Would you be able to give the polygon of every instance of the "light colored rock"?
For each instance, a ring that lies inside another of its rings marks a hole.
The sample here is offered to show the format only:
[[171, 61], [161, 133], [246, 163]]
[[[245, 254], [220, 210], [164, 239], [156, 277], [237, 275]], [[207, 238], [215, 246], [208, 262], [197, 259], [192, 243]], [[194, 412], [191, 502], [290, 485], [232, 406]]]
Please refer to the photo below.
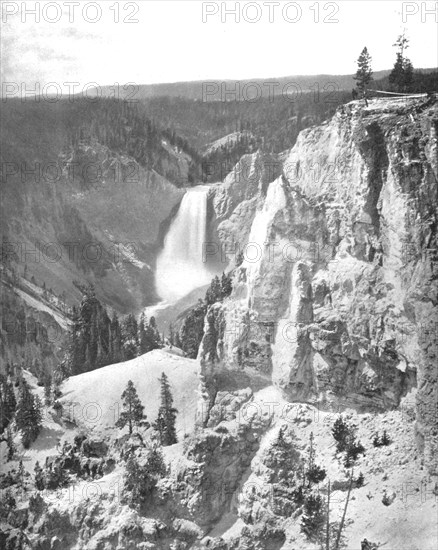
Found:
[[436, 240], [438, 159], [437, 150], [437, 106], [424, 104], [424, 100], [413, 99], [402, 105], [396, 100], [373, 100], [365, 111], [357, 101], [346, 105], [327, 123], [303, 131], [284, 161], [281, 175], [266, 183], [266, 171], [259, 167], [263, 160], [261, 154], [245, 157], [223, 184], [218, 184], [212, 192], [219, 236], [225, 247], [237, 242], [246, 244], [244, 263], [235, 272], [233, 295], [221, 307], [225, 321], [220, 362], [213, 366], [206, 361], [203, 367], [206, 384], [220, 371], [236, 377], [244, 372], [254, 386], [267, 377], [286, 391], [290, 400], [312, 399], [323, 407], [352, 407], [360, 411], [395, 408], [417, 386], [416, 400], [417, 444], [422, 448], [431, 471], [437, 471], [437, 431], [436, 427], [438, 311], [436, 305], [437, 244]]

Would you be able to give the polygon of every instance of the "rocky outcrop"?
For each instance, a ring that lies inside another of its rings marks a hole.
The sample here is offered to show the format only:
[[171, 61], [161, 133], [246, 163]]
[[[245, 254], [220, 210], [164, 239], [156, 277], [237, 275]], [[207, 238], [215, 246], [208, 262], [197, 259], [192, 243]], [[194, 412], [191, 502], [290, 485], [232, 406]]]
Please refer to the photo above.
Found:
[[234, 263], [243, 245], [247, 240], [257, 206], [262, 201], [269, 183], [275, 174], [279, 173], [281, 169], [281, 163], [269, 156], [259, 152], [243, 156], [236, 166], [225, 179], [223, 183], [212, 185], [209, 195], [208, 212], [209, 234], [217, 246], [216, 250], [217, 262], [224, 268], [229, 262]]
[[417, 387], [417, 439], [431, 471], [437, 472], [436, 451], [437, 356], [436, 349], [438, 313], [437, 304], [437, 194], [438, 160], [437, 150], [438, 108], [435, 100], [413, 99], [409, 100], [373, 100], [367, 109], [359, 101], [340, 107], [332, 120], [302, 132], [294, 148], [283, 157], [282, 174], [266, 183], [266, 170], [254, 168], [263, 161], [260, 155], [244, 158], [235, 173], [249, 162], [252, 171], [265, 175], [254, 182], [231, 175], [211, 192], [218, 222], [217, 230], [224, 247], [236, 246], [243, 254], [243, 262], [235, 271], [232, 296], [209, 315], [225, 320], [220, 334], [213, 336], [219, 344], [214, 362], [205, 355], [205, 348], [215, 323], [207, 318], [204, 341], [200, 349], [204, 389], [212, 406], [216, 391], [228, 388], [217, 380], [233, 380], [233, 390], [270, 380], [283, 389], [289, 400], [309, 400], [324, 408], [352, 407], [360, 411], [394, 409], [410, 388]]
[[[172, 496], [170, 502], [175, 515], [195, 522], [204, 529], [210, 528], [225, 514], [231, 511], [233, 504], [233, 495], [241, 489], [241, 481], [245, 471], [249, 469], [252, 460], [259, 448], [260, 436], [269, 424], [270, 418], [249, 418], [250, 414], [244, 421], [220, 424], [215, 430], [210, 428], [196, 434], [188, 441], [185, 454], [187, 461], [176, 473], [176, 481], [171, 482], [169, 490]], [[241, 400], [237, 400], [234, 419], [240, 407]]]

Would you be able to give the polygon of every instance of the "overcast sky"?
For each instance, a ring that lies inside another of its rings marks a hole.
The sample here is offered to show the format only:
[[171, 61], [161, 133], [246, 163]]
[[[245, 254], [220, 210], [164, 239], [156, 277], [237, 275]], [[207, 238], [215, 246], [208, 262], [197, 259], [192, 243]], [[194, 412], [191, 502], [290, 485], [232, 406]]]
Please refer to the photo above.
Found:
[[[10, 2], [2, 0], [2, 80], [22, 83], [72, 82], [106, 84], [134, 82], [138, 84], [195, 80], [264, 78], [300, 74], [348, 74], [355, 71], [355, 62], [363, 46], [367, 46], [372, 56], [374, 70], [391, 68], [396, 53], [392, 45], [404, 27], [411, 41], [408, 53], [415, 67], [437, 67], [438, 61], [437, 14], [421, 12], [421, 7], [432, 9], [436, 2], [406, 2], [378, 0], [372, 1], [318, 2], [314, 0], [298, 2], [276, 2], [258, 1], [258, 9], [255, 2], [206, 2], [196, 0], [117, 2], [110, 0], [95, 2], [81, 1], [79, 6], [58, 0], [63, 9], [58, 12], [54, 2], [40, 2], [38, 23], [30, 12], [37, 2]], [[240, 22], [224, 10], [238, 7]], [[99, 4], [101, 15], [97, 22], [98, 12], [94, 4]]]

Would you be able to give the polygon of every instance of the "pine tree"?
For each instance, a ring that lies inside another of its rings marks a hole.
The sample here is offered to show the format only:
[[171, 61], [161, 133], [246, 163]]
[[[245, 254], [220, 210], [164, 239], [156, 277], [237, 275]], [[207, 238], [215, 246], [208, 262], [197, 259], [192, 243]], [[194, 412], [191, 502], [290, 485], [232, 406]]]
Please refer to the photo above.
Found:
[[284, 425], [280, 427], [277, 437], [274, 443], [274, 445], [278, 447], [283, 448], [286, 446], [286, 441], [285, 437], [286, 431], [286, 425], [285, 427]]
[[12, 378], [14, 371], [13, 367], [10, 362], [7, 362], [5, 369], [6, 371], [6, 375]]
[[377, 432], [373, 437], [372, 442], [374, 447], [378, 447], [385, 446], [389, 445], [391, 442], [386, 430], [384, 430], [382, 435], [381, 438]]
[[58, 400], [62, 395], [62, 390], [61, 392], [60, 386], [56, 381], [53, 386], [53, 392], [52, 392], [54, 401], [55, 400]]
[[[9, 511], [14, 510], [16, 507], [16, 501], [10, 489], [11, 488], [7, 488], [4, 493], [3, 495], [2, 502], [3, 503], [5, 507], [9, 509]], [[16, 545], [15, 548], [20, 548], [22, 547]]]
[[113, 317], [110, 324], [110, 359], [111, 363], [117, 363], [124, 360], [123, 346], [122, 335], [120, 324], [116, 313], [114, 311]]
[[22, 489], [26, 489], [25, 488], [24, 480], [25, 474], [24, 466], [22, 460], [20, 460], [18, 470], [18, 480], [19, 484]]
[[345, 450], [348, 444], [348, 440], [351, 436], [352, 432], [352, 428], [348, 424], [343, 418], [342, 416], [338, 416], [335, 422], [332, 430], [332, 434], [336, 442], [336, 448], [337, 452], [341, 452]]
[[232, 280], [231, 276], [224, 273], [222, 274], [221, 283], [221, 289], [222, 299], [223, 299], [231, 295], [232, 289]]
[[124, 359], [118, 357], [114, 360], [115, 356], [120, 354], [115, 352], [115, 339], [113, 322], [109, 320], [106, 310], [97, 298], [93, 286], [85, 287], [78, 282], [74, 282], [75, 286], [82, 291], [83, 297], [79, 309], [73, 307], [73, 321], [68, 358], [69, 371], [72, 375], [88, 371]]
[[49, 407], [52, 401], [52, 380], [50, 375], [45, 376], [44, 387], [44, 391], [45, 405]]
[[135, 316], [131, 314], [129, 314], [125, 321], [124, 326], [124, 350], [125, 358], [128, 360], [132, 359], [138, 356], [139, 349], [138, 334], [138, 325]]
[[169, 326], [169, 336], [168, 338], [171, 346], [176, 346], [176, 336], [174, 327], [172, 323], [170, 323]]
[[129, 504], [134, 506], [144, 500], [151, 488], [148, 478], [143, 475], [139, 464], [135, 456], [131, 455], [128, 459], [126, 463], [124, 481], [124, 497], [128, 500]]
[[82, 287], [83, 295], [79, 310], [79, 338], [80, 346], [79, 350], [83, 356], [81, 368], [82, 372], [86, 372], [93, 369], [97, 355], [97, 338], [95, 320], [95, 312], [97, 305], [97, 299], [95, 295], [95, 290], [93, 285], [89, 285], [88, 287]]
[[110, 328], [111, 322], [106, 310], [99, 302], [99, 308], [97, 314], [97, 366], [104, 366], [112, 363], [110, 355]]
[[6, 435], [6, 441], [8, 449], [7, 456], [7, 461], [11, 461], [14, 457], [16, 452], [16, 447], [13, 438], [12, 432], [10, 428], [8, 427]]
[[151, 333], [152, 345], [152, 349], [157, 349], [161, 348], [161, 337], [157, 326], [155, 317], [153, 316], [152, 315], [149, 321], [149, 328]]
[[40, 465], [38, 461], [35, 463], [34, 474], [35, 486], [38, 491], [41, 491], [45, 489], [45, 485], [44, 474], [43, 470]]
[[310, 540], [315, 537], [322, 528], [326, 517], [325, 512], [325, 504], [321, 496], [322, 495], [310, 493], [304, 500], [304, 509], [301, 521], [301, 529]]
[[134, 507], [137, 507], [147, 502], [149, 499], [153, 490], [156, 485], [157, 480], [151, 473], [146, 466], [141, 466], [138, 462], [135, 456], [131, 455], [128, 459], [126, 464], [124, 482], [124, 498], [126, 498], [129, 504]]
[[72, 318], [72, 325], [68, 358], [68, 366], [67, 370], [73, 375], [80, 374], [83, 370], [83, 365], [85, 361], [85, 348], [83, 339], [81, 317], [76, 307], [73, 307]]
[[218, 276], [215, 276], [211, 283], [209, 288], [206, 293], [205, 299], [207, 306], [209, 306], [219, 301], [222, 301], [222, 295], [221, 282]]
[[60, 462], [55, 462], [50, 468], [46, 469], [44, 480], [44, 484], [46, 488], [50, 490], [54, 490], [60, 487], [65, 486], [68, 482], [68, 477], [67, 470], [61, 466]]
[[362, 97], [366, 98], [366, 94], [368, 86], [372, 79], [371, 56], [370, 56], [366, 47], [364, 47], [357, 61], [358, 68], [355, 77], [354, 75], [354, 80], [356, 80], [356, 85]]
[[15, 394], [12, 382], [8, 381], [4, 387], [4, 401], [6, 405], [6, 409], [8, 416], [9, 421], [12, 419], [16, 409], [16, 401]]
[[314, 439], [313, 432], [311, 432], [309, 438], [309, 443], [308, 462], [308, 471], [312, 470], [314, 465], [315, 449], [314, 451], [313, 441]]
[[125, 469], [124, 488], [124, 495], [130, 505], [136, 507], [147, 502], [150, 498], [153, 491], [157, 484], [158, 480], [165, 476], [167, 472], [162, 451], [158, 446], [149, 451], [144, 465], [140, 465], [135, 456], [132, 455], [128, 458]]
[[403, 90], [404, 92], [408, 92], [413, 89], [412, 88], [414, 81], [414, 68], [412, 63], [409, 59], [405, 58], [404, 61], [404, 75]]
[[23, 374], [23, 370], [22, 366], [17, 364], [16, 366], [15, 364], [15, 381], [14, 386], [19, 389], [19, 392], [22, 387], [24, 381]]
[[399, 92], [406, 92], [410, 90], [413, 83], [413, 67], [411, 62], [404, 54], [405, 50], [409, 47], [409, 40], [405, 35], [405, 31], [403, 34], [399, 35], [396, 42], [393, 46], [397, 48], [396, 59], [393, 69], [389, 76], [389, 81], [392, 86], [392, 89]]
[[155, 476], [162, 477], [167, 473], [167, 471], [161, 447], [157, 446], [152, 448], [149, 452], [147, 456], [147, 462], [146, 467], [150, 474]]
[[42, 423], [41, 408], [41, 403], [38, 397], [33, 395], [27, 383], [23, 380], [22, 386], [17, 407], [16, 420], [17, 429], [22, 432], [22, 442], [24, 447], [28, 448], [32, 442], [36, 439], [41, 429]]
[[156, 421], [154, 427], [159, 433], [161, 444], [165, 446], [171, 445], [177, 442], [176, 429], [175, 425], [177, 412], [178, 412], [173, 406], [173, 400], [168, 379], [164, 372], [163, 372], [160, 379], [161, 389], [161, 405], [158, 412], [158, 416]]
[[157, 327], [155, 318], [152, 316], [147, 324], [143, 317], [140, 321], [139, 335], [140, 339], [140, 353], [144, 354], [156, 349], [162, 348], [161, 337]]
[[361, 487], [364, 485], [364, 476], [362, 472], [360, 472], [356, 480], [356, 487], [360, 488]]
[[123, 429], [127, 424], [129, 428], [129, 434], [132, 435], [133, 426], [137, 425], [146, 420], [146, 416], [144, 414], [144, 407], [139, 398], [135, 387], [132, 381], [129, 380], [126, 388], [122, 394], [123, 406], [123, 410], [121, 413], [119, 418], [116, 423], [116, 427]]
[[206, 312], [206, 305], [202, 300], [198, 300], [198, 304], [188, 312], [184, 319], [179, 333], [180, 347], [188, 357], [196, 359], [201, 341], [204, 334], [204, 323]]
[[403, 59], [400, 53], [397, 52], [396, 56], [396, 60], [394, 64], [393, 68], [388, 78], [392, 90], [397, 92], [402, 90], [402, 85], [404, 76]]
[[365, 454], [365, 449], [360, 441], [356, 440], [353, 436], [353, 438], [349, 440], [346, 450], [346, 453], [344, 459], [344, 466], [348, 468], [352, 466], [357, 459], [360, 454]]
[[146, 353], [149, 351], [148, 349], [146, 332], [145, 327], [145, 317], [143, 312], [140, 317], [140, 320], [138, 328], [139, 334], [139, 341], [140, 353], [141, 355]]
[[309, 440], [309, 449], [307, 467], [306, 476], [308, 480], [309, 487], [313, 483], [318, 483], [324, 480], [326, 476], [326, 470], [315, 463], [315, 452], [313, 443], [314, 439], [313, 432], [311, 432]]
[[380, 440], [380, 445], [382, 446], [386, 446], [390, 444], [391, 442], [391, 441], [388, 435], [386, 430], [384, 430], [382, 436]]
[[8, 424], [8, 420], [6, 418], [6, 409], [1, 384], [0, 386], [0, 433], [3, 433], [4, 429], [6, 428]]
[[16, 402], [15, 395], [12, 383], [7, 381], [5, 377], [1, 374], [0, 389], [0, 433], [8, 426], [12, 419], [14, 415], [16, 406]]
[[94, 311], [90, 321], [88, 344], [87, 351], [88, 353], [87, 357], [87, 361], [91, 370], [101, 365], [98, 364], [98, 324], [97, 317]]

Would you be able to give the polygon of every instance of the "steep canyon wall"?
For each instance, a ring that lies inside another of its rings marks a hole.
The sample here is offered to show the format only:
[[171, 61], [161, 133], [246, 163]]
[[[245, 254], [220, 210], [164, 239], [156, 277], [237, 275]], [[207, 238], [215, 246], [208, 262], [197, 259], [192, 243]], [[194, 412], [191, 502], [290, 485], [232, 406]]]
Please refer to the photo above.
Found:
[[217, 305], [207, 314], [204, 339], [200, 351], [205, 411], [210, 409], [217, 391], [276, 384], [291, 401], [308, 401], [327, 409], [351, 407], [359, 411], [391, 409], [400, 406], [402, 398], [416, 401], [418, 442], [431, 469], [436, 471], [437, 433], [437, 343], [438, 323], [437, 296], [437, 193], [438, 159], [437, 149], [438, 109], [433, 100], [397, 100], [373, 100], [366, 109], [359, 101], [340, 107], [332, 120], [302, 132], [294, 148], [273, 162], [259, 153], [244, 157], [223, 183], [211, 188], [210, 208], [221, 245], [218, 253], [235, 267], [233, 295], [221, 305]]

